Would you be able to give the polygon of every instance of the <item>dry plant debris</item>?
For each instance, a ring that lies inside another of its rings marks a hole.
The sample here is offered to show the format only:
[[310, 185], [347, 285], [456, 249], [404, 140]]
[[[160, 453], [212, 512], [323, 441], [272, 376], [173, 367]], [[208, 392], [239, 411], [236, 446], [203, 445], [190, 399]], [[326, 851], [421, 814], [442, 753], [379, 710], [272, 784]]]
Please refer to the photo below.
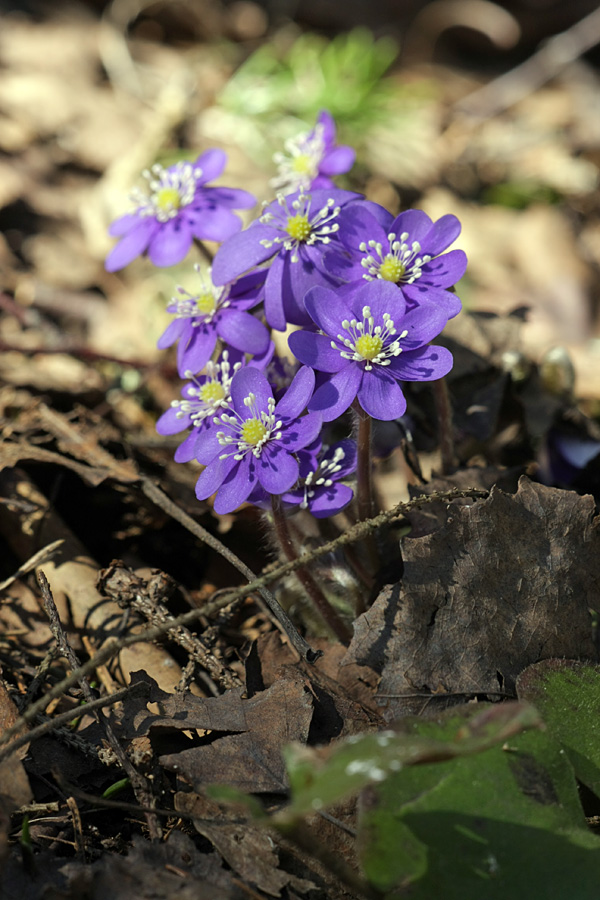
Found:
[[[304, 550], [340, 606], [359, 589], [368, 609], [357, 618], [349, 647], [333, 642], [308, 615], [292, 567], [274, 559], [256, 509], [220, 517], [193, 495], [199, 467], [172, 463], [173, 441], [155, 432], [156, 417], [178, 396], [175, 356], [156, 351], [173, 282], [187, 278], [191, 265], [160, 273], [139, 260], [118, 276], [104, 271], [108, 225], [143, 167], [219, 144], [230, 154], [230, 183], [265, 196], [268, 149], [306, 113], [289, 64], [269, 69], [276, 89], [253, 116], [235, 106], [230, 93], [258, 97], [240, 65], [260, 45], [283, 55], [298, 35], [298, 23], [281, 28], [255, 3], [154, 4], [132, 14], [126, 3], [31, 4], [37, 15], [3, 13], [0, 46], [0, 894], [10, 900], [140, 898], [320, 900], [324, 898], [402, 896], [408, 887], [377, 882], [377, 866], [387, 850], [380, 826], [409, 828], [412, 801], [439, 822], [444, 818], [433, 802], [487, 764], [505, 787], [513, 774], [540, 835], [555, 813], [581, 873], [585, 900], [598, 868], [572, 774], [590, 791], [585, 811], [592, 827], [600, 814], [595, 726], [593, 694], [597, 687], [599, 591], [597, 502], [600, 489], [599, 297], [600, 251], [598, 66], [589, 30], [566, 67], [543, 54], [518, 101], [475, 52], [467, 72], [455, 60], [472, 52], [436, 18], [436, 3], [415, 3], [427, 13], [407, 23], [410, 52], [396, 64], [377, 99], [389, 115], [361, 120], [356, 108], [347, 110], [346, 127], [357, 139], [360, 165], [347, 184], [395, 210], [418, 205], [435, 219], [450, 209], [460, 217], [470, 269], [459, 289], [468, 311], [453, 321], [442, 339], [456, 359], [450, 378], [458, 468], [442, 477], [430, 391], [417, 383], [408, 392], [410, 427], [388, 423], [375, 436], [382, 457], [376, 482], [383, 509], [398, 508], [363, 529], [341, 518], [326, 539], [315, 530]], [[420, 801], [410, 796], [410, 780], [373, 781], [355, 798], [313, 812], [284, 833], [276, 819], [302, 797], [302, 759], [331, 760], [346, 740], [423, 735], [430, 726], [449, 733], [489, 700], [496, 712], [514, 696], [537, 703], [550, 734], [510, 737], [510, 765], [491, 747], [473, 765], [461, 759], [444, 782], [433, 782], [436, 765], [422, 767]], [[537, 29], [526, 16], [520, 21], [523, 61], [547, 37], [574, 26], [554, 9]], [[365, 586], [362, 541], [374, 531], [391, 566]], [[250, 807], [207, 795], [215, 782], [252, 795], [267, 823]], [[321, 5], [306, 4], [306, 26], [330, 28]], [[332, 11], [344, 32], [361, 12], [351, 4]], [[50, 628], [37, 575], [45, 574], [54, 606]], [[274, 618], [268, 597], [286, 607], [291, 617]], [[419, 859], [422, 848], [403, 830], [404, 845]], [[512, 68], [491, 33], [499, 68]], [[465, 800], [463, 828], [475, 827]], [[513, 35], [517, 14], [503, 11]]]

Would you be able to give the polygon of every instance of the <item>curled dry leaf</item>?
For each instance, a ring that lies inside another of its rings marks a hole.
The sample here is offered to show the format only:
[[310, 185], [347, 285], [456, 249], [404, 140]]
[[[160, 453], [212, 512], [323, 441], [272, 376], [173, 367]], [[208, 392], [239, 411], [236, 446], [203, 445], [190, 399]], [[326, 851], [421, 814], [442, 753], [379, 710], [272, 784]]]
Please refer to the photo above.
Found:
[[539, 485], [522, 476], [517, 494], [509, 496], [495, 487], [488, 499], [455, 508], [446, 523], [431, 535], [403, 541], [405, 569], [403, 582], [385, 587], [372, 608], [357, 620], [354, 639], [347, 653], [347, 660], [366, 664], [381, 672], [379, 698], [388, 700], [390, 716], [421, 710], [429, 704], [436, 710], [450, 700], [461, 701], [472, 695], [514, 693], [516, 676], [527, 666], [548, 657], [596, 658], [589, 609], [599, 608], [597, 587], [600, 576], [600, 536], [593, 520], [594, 502], [591, 497]]

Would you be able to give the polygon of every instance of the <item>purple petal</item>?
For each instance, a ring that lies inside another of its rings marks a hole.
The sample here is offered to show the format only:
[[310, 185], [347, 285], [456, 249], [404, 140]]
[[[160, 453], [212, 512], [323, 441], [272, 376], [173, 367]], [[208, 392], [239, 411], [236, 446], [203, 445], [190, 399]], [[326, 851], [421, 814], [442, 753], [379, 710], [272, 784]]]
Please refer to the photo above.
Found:
[[160, 227], [153, 217], [145, 217], [140, 220], [121, 240], [109, 253], [105, 262], [106, 271], [113, 272], [123, 268], [144, 252]]
[[226, 449], [219, 441], [217, 435], [221, 430], [221, 426], [213, 425], [213, 427], [201, 430], [198, 434], [198, 438], [195, 449], [195, 458], [203, 465], [208, 465], [214, 461], [220, 454], [224, 453]]
[[227, 155], [222, 149], [213, 148], [206, 151], [197, 158], [193, 167], [198, 167], [202, 169], [202, 176], [201, 183], [204, 184], [220, 176], [225, 167], [227, 160]]
[[115, 237], [121, 237], [137, 225], [143, 219], [136, 213], [131, 213], [122, 216], [113, 221], [109, 227], [108, 230], [109, 235]]
[[438, 346], [427, 346], [411, 352], [403, 353], [392, 359], [388, 371], [402, 381], [428, 381], [437, 380], [447, 374], [452, 369], [453, 361], [452, 354], [446, 348]]
[[458, 295], [436, 287], [429, 287], [425, 285], [420, 286], [416, 284], [402, 286], [402, 292], [409, 302], [409, 307], [412, 308], [419, 305], [431, 304], [442, 310], [448, 319], [452, 318], [458, 314], [462, 308], [462, 304]]
[[257, 204], [256, 197], [249, 192], [242, 189], [237, 189], [217, 186], [219, 187], [204, 188], [199, 199], [204, 207], [208, 202], [210, 207], [217, 206], [227, 207], [235, 209], [242, 209], [251, 208]]
[[196, 448], [199, 436], [198, 429], [193, 429], [179, 446], [174, 455], [175, 462], [180, 463], [186, 463], [196, 459]]
[[292, 455], [279, 447], [274, 448], [267, 444], [264, 448], [257, 465], [257, 472], [260, 483], [269, 494], [279, 495], [290, 489], [298, 479], [299, 467], [298, 463]]
[[426, 344], [440, 333], [447, 323], [446, 315], [443, 309], [432, 303], [424, 302], [407, 313], [401, 320], [396, 322], [396, 328], [399, 333], [405, 331], [409, 332], [405, 337], [400, 339], [400, 345], [404, 353], [414, 350]]
[[283, 447], [286, 451], [295, 452], [304, 448], [315, 441], [321, 432], [322, 424], [322, 417], [320, 412], [313, 412], [296, 420], [284, 429], [282, 438], [277, 441], [278, 445]]
[[196, 485], [196, 497], [200, 500], [206, 499], [216, 492], [227, 476], [238, 464], [233, 454], [224, 459], [216, 458], [200, 475]]
[[157, 432], [162, 435], [172, 435], [180, 432], [190, 425], [191, 421], [189, 415], [181, 415], [179, 407], [171, 406], [158, 419], [155, 427]]
[[221, 338], [237, 350], [254, 354], [264, 354], [268, 348], [270, 340], [269, 333], [263, 323], [249, 313], [234, 309], [225, 309], [219, 318], [217, 325], [217, 331]]
[[332, 176], [344, 173], [351, 169], [355, 160], [356, 154], [353, 148], [349, 146], [342, 145], [335, 147], [326, 154], [319, 165], [319, 173], [329, 176]]
[[255, 395], [257, 408], [261, 411], [266, 411], [269, 399], [274, 395], [264, 374], [258, 368], [248, 366], [241, 369], [234, 375], [231, 384], [232, 405], [240, 416], [244, 419], [253, 417], [250, 409], [244, 405], [244, 400], [251, 392]]
[[345, 299], [353, 314], [350, 318], [356, 317], [359, 321], [363, 320], [362, 308], [369, 305], [376, 324], [383, 325], [383, 314], [389, 313], [399, 331], [404, 329], [404, 316], [406, 304], [403, 295], [396, 284], [380, 279], [368, 282], [362, 281]]
[[187, 254], [192, 244], [192, 235], [189, 225], [182, 216], [178, 215], [174, 218], [161, 224], [149, 243], [148, 256], [153, 264], [160, 267], [175, 265], [183, 260]]
[[313, 256], [320, 262], [322, 254], [322, 250], [311, 247], [300, 247], [300, 259], [296, 262], [291, 261], [291, 254], [284, 254], [283, 261], [281, 289], [285, 318], [288, 323], [302, 326], [311, 325], [311, 320], [305, 306], [305, 297], [307, 293], [313, 286], [330, 282], [329, 278], [320, 271]]
[[425, 239], [421, 244], [423, 253], [433, 256], [436, 256], [441, 253], [456, 240], [461, 231], [461, 224], [457, 217], [450, 214], [443, 216], [433, 224]]
[[358, 399], [364, 411], [373, 418], [384, 421], [396, 419], [403, 415], [406, 410], [406, 400], [398, 383], [380, 367], [374, 366], [372, 370], [364, 373], [358, 393]]
[[453, 285], [462, 278], [466, 270], [467, 264], [467, 257], [463, 250], [453, 250], [436, 258], [425, 264], [422, 268], [422, 274], [417, 283], [421, 281], [425, 284], [430, 284], [438, 287], [445, 288]]
[[310, 182], [310, 190], [321, 189], [323, 190], [335, 188], [335, 184], [332, 179], [327, 176], [322, 175], [318, 175]]
[[318, 488], [313, 498], [309, 499], [308, 506], [310, 512], [316, 518], [323, 518], [335, 515], [345, 508], [351, 501], [353, 497], [353, 490], [348, 486], [340, 483], [332, 485], [330, 488], [319, 490]]
[[346, 366], [348, 361], [342, 357], [339, 351], [331, 347], [331, 341], [330, 337], [312, 332], [304, 331], [295, 331], [288, 337], [288, 344], [295, 357], [304, 364], [323, 372], [334, 373]]
[[[240, 277], [230, 286], [230, 298], [238, 302], [243, 299], [248, 299], [252, 298], [258, 303], [261, 298], [261, 292], [264, 287], [266, 276], [266, 270], [259, 270]], [[250, 308], [245, 306], [242, 308]]]
[[179, 340], [182, 335], [188, 326], [187, 320], [182, 318], [176, 318], [169, 324], [163, 333], [159, 338], [157, 342], [158, 349], [166, 349]]
[[241, 274], [271, 258], [278, 252], [279, 245], [264, 247], [259, 241], [264, 240], [271, 241], [280, 234], [277, 229], [258, 223], [231, 237], [218, 250], [213, 261], [212, 272], [212, 278], [215, 285], [222, 285], [234, 280]]
[[333, 291], [323, 287], [318, 286], [311, 289], [305, 297], [305, 308], [319, 329], [327, 335], [335, 337], [342, 331], [341, 323], [346, 319], [351, 320], [353, 316], [350, 306]]
[[195, 374], [201, 371], [212, 356], [217, 340], [217, 331], [212, 325], [204, 325], [189, 329], [190, 337], [188, 341], [180, 340], [177, 350], [178, 372], [181, 377], [185, 377], [185, 372], [190, 371]]
[[282, 287], [282, 283], [284, 271], [284, 257], [278, 254], [273, 260], [267, 274], [265, 286], [265, 302], [264, 304], [265, 314], [268, 324], [273, 328], [279, 331], [284, 331], [287, 325], [283, 302]]
[[313, 370], [307, 366], [303, 366], [298, 370], [285, 394], [276, 407], [276, 417], [296, 418], [305, 410], [309, 400], [314, 390], [315, 382], [315, 374]]
[[213, 209], [201, 209], [189, 212], [186, 216], [191, 232], [196, 239], [203, 240], [210, 240], [218, 242], [226, 240], [240, 231], [242, 223], [239, 217], [227, 209], [217, 208]]
[[218, 491], [214, 503], [214, 509], [216, 513], [222, 515], [233, 511], [246, 501], [250, 494], [257, 484], [256, 462], [251, 454], [247, 454], [239, 464], [239, 468], [231, 471]]
[[334, 375], [317, 389], [310, 402], [309, 407], [310, 411], [318, 411], [322, 413], [324, 422], [332, 421], [348, 409], [357, 394], [362, 378], [362, 370], [357, 364], [349, 363], [344, 369]]
[[[382, 243], [382, 247], [390, 247], [386, 236], [392, 230], [393, 216], [383, 208], [374, 203], [364, 204], [355, 204], [344, 209], [339, 217], [340, 227], [340, 239], [346, 247], [358, 254], [360, 242], [372, 240]], [[365, 270], [361, 266], [361, 273]]]
[[407, 242], [409, 245], [416, 241], [422, 245], [424, 239], [432, 229], [432, 220], [421, 210], [411, 209], [401, 213], [393, 222], [389, 232], [398, 235], [407, 232], [408, 236]]
[[325, 146], [329, 147], [334, 144], [336, 135], [336, 127], [334, 118], [329, 111], [324, 109], [320, 111], [317, 117], [316, 122], [317, 125], [321, 125], [323, 129], [323, 138]]

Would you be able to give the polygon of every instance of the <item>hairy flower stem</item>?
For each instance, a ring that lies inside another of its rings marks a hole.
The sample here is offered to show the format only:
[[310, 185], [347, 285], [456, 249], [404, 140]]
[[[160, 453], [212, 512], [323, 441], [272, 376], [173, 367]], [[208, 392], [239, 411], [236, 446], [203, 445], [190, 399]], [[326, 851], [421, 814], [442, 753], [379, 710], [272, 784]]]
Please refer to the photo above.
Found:
[[[352, 635], [350, 630], [338, 615], [325, 597], [310, 573], [303, 568], [298, 568], [296, 572], [296, 576], [306, 591], [310, 599], [330, 629], [344, 645], [349, 645]], [[273, 518], [278, 541], [286, 557], [290, 562], [299, 558], [284, 513], [280, 497], [272, 495], [272, 506]]]
[[442, 475], [447, 475], [455, 471], [456, 465], [453, 437], [452, 410], [448, 388], [444, 377], [436, 381], [432, 382], [434, 398], [438, 423], [438, 432], [440, 444]]
[[372, 435], [371, 418], [362, 409], [356, 400], [353, 406], [357, 415], [357, 497], [359, 521], [370, 518], [374, 515], [374, 508], [371, 453], [371, 439]]
[[[353, 405], [356, 414], [357, 424], [356, 430], [357, 448], [357, 498], [358, 516], [359, 522], [371, 518], [375, 513], [375, 506], [372, 473], [372, 460], [371, 453], [372, 437], [371, 418], [361, 407], [357, 399]], [[380, 565], [379, 553], [374, 535], [369, 534], [365, 537], [364, 546], [373, 576], [378, 572]], [[356, 610], [358, 616], [365, 611], [366, 607], [362, 602]]]

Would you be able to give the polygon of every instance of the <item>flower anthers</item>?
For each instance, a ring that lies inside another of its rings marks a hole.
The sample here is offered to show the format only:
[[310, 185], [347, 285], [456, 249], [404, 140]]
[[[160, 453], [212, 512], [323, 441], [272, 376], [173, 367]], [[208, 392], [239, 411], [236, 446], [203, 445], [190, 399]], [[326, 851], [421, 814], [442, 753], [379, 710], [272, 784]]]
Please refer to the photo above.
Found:
[[273, 158], [278, 168], [278, 175], [269, 182], [275, 190], [285, 193], [292, 193], [302, 189], [329, 189], [335, 187], [331, 177], [346, 172], [352, 167], [356, 154], [352, 147], [335, 144], [336, 132], [335, 121], [328, 111], [324, 110], [319, 113], [315, 127], [311, 131], [302, 133], [286, 141], [284, 146], [285, 152], [277, 152]]
[[197, 481], [196, 496], [203, 501], [216, 492], [214, 510], [220, 514], [231, 512], [247, 499], [258, 484], [269, 494], [279, 495], [290, 489], [298, 479], [299, 465], [295, 453], [313, 442], [321, 431], [322, 419], [319, 413], [303, 414], [314, 388], [315, 376], [311, 368], [303, 367], [299, 370], [286, 393], [279, 402], [275, 401], [271, 388], [264, 374], [255, 368], [247, 367], [235, 373], [231, 383], [231, 400], [228, 411], [214, 418], [217, 428], [209, 433], [198, 447], [197, 459], [206, 466]]
[[241, 219], [230, 210], [250, 208], [256, 204], [255, 197], [245, 190], [220, 187], [208, 187], [207, 183], [222, 174], [226, 161], [226, 153], [217, 149], [212, 149], [199, 156], [195, 162], [181, 161], [167, 168], [157, 163], [143, 173], [147, 183], [147, 191], [135, 190], [131, 195], [134, 211], [114, 221], [109, 229], [109, 234], [122, 239], [108, 254], [105, 264], [107, 271], [112, 272], [120, 269], [146, 252], [155, 266], [169, 266], [180, 262], [187, 254], [194, 239], [223, 241], [241, 229]]

